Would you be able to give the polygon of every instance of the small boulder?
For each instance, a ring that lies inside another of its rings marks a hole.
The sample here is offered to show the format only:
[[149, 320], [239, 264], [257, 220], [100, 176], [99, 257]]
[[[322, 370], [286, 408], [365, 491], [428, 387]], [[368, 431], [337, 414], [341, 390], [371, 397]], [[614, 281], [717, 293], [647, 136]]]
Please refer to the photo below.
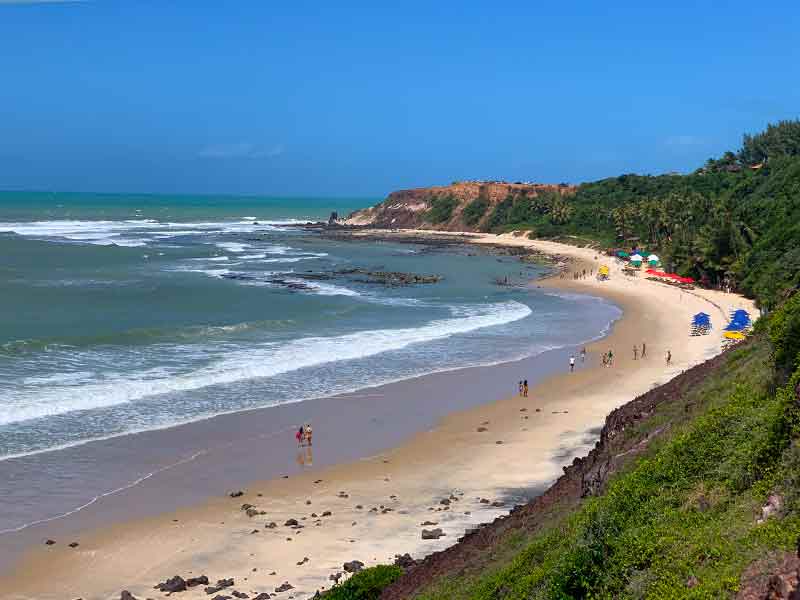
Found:
[[275, 592], [277, 593], [281, 593], [285, 591], [288, 591], [295, 588], [293, 586], [287, 582], [285, 582], [279, 586], [275, 588]]
[[187, 587], [194, 587], [198, 585], [207, 585], [210, 583], [206, 575], [202, 575], [200, 576], [187, 579], [186, 582]]
[[352, 560], [343, 564], [343, 568], [345, 572], [350, 573], [356, 573], [361, 571], [364, 567], [364, 563], [360, 561], [356, 560]]
[[75, 542], [71, 542], [68, 546], [71, 548], [77, 548], [79, 545], [79, 543]]
[[157, 584], [154, 588], [162, 592], [169, 593], [181, 592], [187, 589], [186, 581], [180, 576], [176, 575], [162, 583]]
[[128, 591], [124, 589], [121, 593], [120, 600], [139, 600], [134, 596]]
[[432, 530], [422, 529], [421, 536], [423, 540], [432, 540], [430, 539], [436, 540], [445, 535], [440, 527]]
[[327, 517], [332, 515], [332, 512], [330, 511], [324, 511], [321, 516], [323, 517]]
[[232, 498], [236, 498], [240, 497], [244, 495], [244, 491], [240, 490], [236, 491], [234, 491], [229, 493], [229, 496]]
[[295, 519], [291, 518], [293, 519], [288, 519], [284, 524], [285, 526], [290, 527], [295, 527], [299, 526], [299, 522]]

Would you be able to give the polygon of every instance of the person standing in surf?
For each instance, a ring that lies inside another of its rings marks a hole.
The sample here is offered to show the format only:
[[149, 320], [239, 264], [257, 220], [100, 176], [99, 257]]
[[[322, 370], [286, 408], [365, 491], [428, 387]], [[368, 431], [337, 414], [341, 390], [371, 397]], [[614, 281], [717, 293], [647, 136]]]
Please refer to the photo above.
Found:
[[526, 378], [523, 383], [523, 397], [527, 398], [528, 396], [528, 383]]
[[304, 428], [305, 428], [305, 436], [306, 442], [309, 447], [312, 446], [312, 441], [313, 433], [312, 428], [310, 424], [306, 424]]
[[571, 355], [569, 359], [570, 372], [574, 372], [575, 360], [575, 359], [574, 355]]

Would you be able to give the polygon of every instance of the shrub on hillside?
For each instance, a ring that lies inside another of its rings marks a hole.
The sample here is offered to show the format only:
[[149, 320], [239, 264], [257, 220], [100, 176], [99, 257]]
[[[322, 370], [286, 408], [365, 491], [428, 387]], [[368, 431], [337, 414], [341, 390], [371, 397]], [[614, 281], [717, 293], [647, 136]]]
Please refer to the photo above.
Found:
[[470, 227], [476, 226], [484, 215], [489, 205], [488, 200], [479, 197], [468, 204], [464, 209], [462, 213], [462, 218], [465, 224]]
[[366, 569], [354, 575], [343, 583], [335, 586], [323, 596], [327, 600], [377, 600], [381, 594], [382, 590], [398, 579], [404, 573], [398, 565], [379, 565], [378, 566]]
[[430, 207], [424, 217], [426, 221], [435, 224], [443, 223], [451, 219], [453, 210], [458, 205], [458, 201], [453, 196], [438, 196], [433, 198], [430, 203]]

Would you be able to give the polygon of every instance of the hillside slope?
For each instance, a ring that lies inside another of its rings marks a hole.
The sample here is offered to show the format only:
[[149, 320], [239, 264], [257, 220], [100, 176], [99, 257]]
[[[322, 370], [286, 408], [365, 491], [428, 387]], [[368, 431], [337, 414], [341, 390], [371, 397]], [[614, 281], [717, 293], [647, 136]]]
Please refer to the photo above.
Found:
[[508, 198], [537, 199], [542, 202], [574, 193], [576, 187], [565, 185], [482, 182], [456, 182], [450, 185], [402, 190], [390, 193], [386, 200], [376, 206], [354, 212], [342, 222], [347, 225], [386, 228], [413, 228], [452, 231], [477, 231], [485, 229], [496, 207]]

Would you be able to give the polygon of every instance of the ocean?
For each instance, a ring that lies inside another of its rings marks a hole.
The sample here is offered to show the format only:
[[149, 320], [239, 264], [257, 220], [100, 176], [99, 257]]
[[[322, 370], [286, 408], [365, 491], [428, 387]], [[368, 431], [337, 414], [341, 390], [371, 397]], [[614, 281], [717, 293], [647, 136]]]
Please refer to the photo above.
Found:
[[[621, 313], [614, 305], [598, 299], [531, 288], [527, 283], [548, 269], [473, 247], [431, 247], [426, 245], [332, 240], [299, 226], [307, 221], [326, 220], [332, 210], [343, 214], [372, 203], [369, 199], [262, 198], [26, 193], [0, 193], [0, 461], [59, 451], [91, 442], [203, 420], [216, 415], [328, 397], [440, 371], [512, 361], [598, 338]], [[439, 283], [387, 286], [364, 273], [379, 271], [438, 275]], [[0, 529], [16, 527], [19, 514], [4, 517], [0, 506]], [[497, 285], [507, 277], [512, 286]]]

